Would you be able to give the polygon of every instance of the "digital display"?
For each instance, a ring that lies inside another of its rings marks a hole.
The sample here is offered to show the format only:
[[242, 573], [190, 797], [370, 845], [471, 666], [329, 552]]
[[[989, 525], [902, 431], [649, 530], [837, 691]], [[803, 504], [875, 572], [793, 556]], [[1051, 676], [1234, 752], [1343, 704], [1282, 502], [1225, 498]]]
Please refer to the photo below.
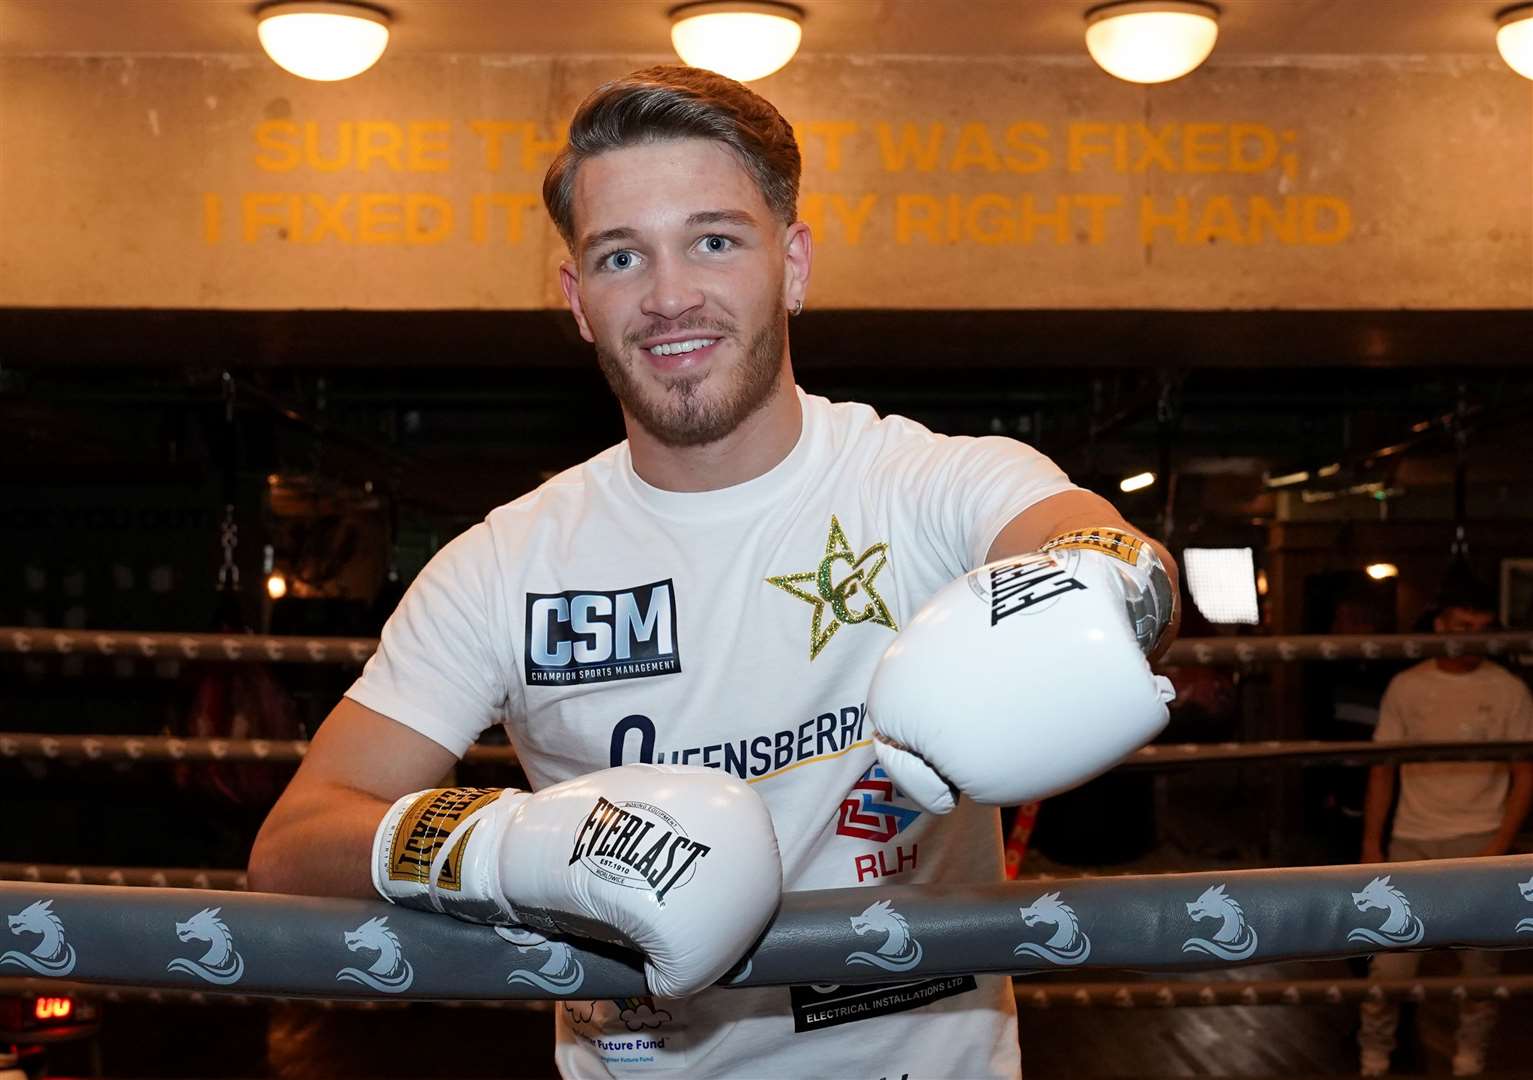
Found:
[[74, 1011], [74, 1004], [71, 998], [65, 997], [40, 997], [35, 1000], [34, 1014], [36, 1019], [41, 1022], [60, 1021], [65, 1020], [72, 1016]]

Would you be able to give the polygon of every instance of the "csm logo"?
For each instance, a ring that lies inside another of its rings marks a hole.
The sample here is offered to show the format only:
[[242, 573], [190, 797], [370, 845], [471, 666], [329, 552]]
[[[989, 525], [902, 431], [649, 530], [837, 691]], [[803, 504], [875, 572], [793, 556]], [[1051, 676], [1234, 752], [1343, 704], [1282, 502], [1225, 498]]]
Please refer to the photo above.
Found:
[[676, 630], [674, 585], [670, 579], [615, 592], [575, 590], [551, 594], [527, 593], [526, 666], [528, 683], [536, 685], [584, 684], [670, 674], [681, 672]]

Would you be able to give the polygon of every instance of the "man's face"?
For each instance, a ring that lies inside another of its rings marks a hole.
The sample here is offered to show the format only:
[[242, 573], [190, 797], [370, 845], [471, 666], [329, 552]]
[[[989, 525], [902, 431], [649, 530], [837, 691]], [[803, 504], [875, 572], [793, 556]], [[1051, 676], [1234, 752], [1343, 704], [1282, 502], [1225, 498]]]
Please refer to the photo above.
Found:
[[609, 151], [580, 165], [574, 190], [575, 259], [561, 267], [561, 280], [584, 339], [594, 343], [601, 369], [626, 412], [660, 442], [673, 446], [695, 446], [717, 441], [766, 403], [780, 383], [786, 362], [785, 233], [748, 173], [721, 143], [685, 138]]
[[1434, 621], [1435, 630], [1440, 633], [1486, 633], [1495, 622], [1495, 616], [1492, 612], [1460, 607], [1449, 607], [1439, 614]]

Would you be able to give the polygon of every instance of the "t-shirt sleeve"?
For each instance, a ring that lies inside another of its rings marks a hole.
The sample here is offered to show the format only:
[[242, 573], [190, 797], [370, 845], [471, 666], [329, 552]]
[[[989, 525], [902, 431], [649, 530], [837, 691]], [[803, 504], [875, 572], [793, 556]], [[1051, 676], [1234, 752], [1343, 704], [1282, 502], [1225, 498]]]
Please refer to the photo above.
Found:
[[1379, 712], [1379, 718], [1373, 737], [1375, 741], [1400, 741], [1407, 738], [1402, 701], [1401, 679], [1397, 675], [1388, 685], [1381, 701]]
[[345, 696], [414, 729], [460, 756], [500, 717], [508, 695], [502, 666], [494, 648], [492, 589], [496, 565], [490, 526], [482, 523], [466, 531], [443, 548], [418, 575], [383, 628], [379, 647]]
[[1533, 740], [1533, 696], [1524, 682], [1519, 678], [1513, 676], [1515, 684], [1513, 688], [1514, 700], [1508, 730], [1507, 738], [1514, 740]]
[[1024, 443], [1000, 436], [941, 436], [904, 417], [889, 417], [896, 444], [881, 478], [895, 510], [895, 520], [941, 564], [949, 579], [982, 565], [996, 537], [1014, 517], [1045, 498], [1077, 488], [1051, 459]]

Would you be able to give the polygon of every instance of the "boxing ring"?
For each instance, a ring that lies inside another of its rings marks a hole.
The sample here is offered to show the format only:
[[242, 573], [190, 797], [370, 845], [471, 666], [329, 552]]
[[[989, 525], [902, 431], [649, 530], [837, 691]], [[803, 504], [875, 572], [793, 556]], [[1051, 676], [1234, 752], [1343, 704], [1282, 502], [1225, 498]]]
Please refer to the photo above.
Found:
[[[1019, 975], [1108, 971], [1178, 974], [1276, 962], [1333, 959], [1397, 950], [1457, 947], [1513, 950], [1533, 946], [1533, 855], [1426, 862], [1068, 878], [984, 886], [880, 886], [785, 894], [780, 910], [754, 949], [720, 984], [729, 987], [946, 979], [984, 973]], [[432, 1001], [485, 1004], [568, 998], [628, 998], [646, 993], [639, 959], [623, 949], [511, 929], [484, 927], [376, 901], [248, 894], [240, 872], [0, 864], [0, 989], [84, 988], [94, 994], [293, 998], [338, 1002]], [[1159, 1008], [1184, 1006], [1334, 1003], [1362, 998], [1507, 997], [1533, 994], [1533, 976], [1400, 980], [1050, 982], [1017, 984], [1018, 1003], [1031, 1007]], [[0, 652], [156, 656], [241, 662], [361, 663], [377, 643], [366, 639], [299, 639], [0, 628]], [[1533, 634], [1191, 640], [1177, 643], [1167, 662], [1222, 663], [1533, 652]], [[1439, 759], [1503, 760], [1533, 756], [1532, 743], [1408, 744], [1287, 742], [1145, 747], [1119, 768], [1156, 769], [1258, 761], [1367, 763]], [[0, 733], [0, 758], [85, 761], [292, 763], [302, 758], [306, 743], [152, 737]], [[509, 747], [475, 747], [466, 761], [512, 763]]]

